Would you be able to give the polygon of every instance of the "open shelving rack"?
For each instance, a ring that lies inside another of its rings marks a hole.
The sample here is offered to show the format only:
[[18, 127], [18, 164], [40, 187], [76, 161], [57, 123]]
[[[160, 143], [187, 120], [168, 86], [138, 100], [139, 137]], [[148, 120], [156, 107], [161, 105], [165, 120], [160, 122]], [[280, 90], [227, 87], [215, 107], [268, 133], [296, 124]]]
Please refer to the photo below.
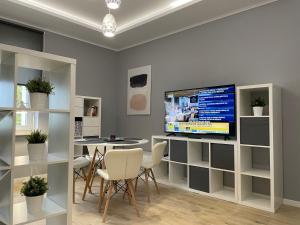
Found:
[[[276, 211], [282, 203], [283, 189], [282, 148], [282, 128], [281, 105], [281, 93], [280, 88], [272, 84], [263, 84], [259, 85], [243, 86], [237, 87], [237, 140], [199, 139], [193, 139], [185, 137], [167, 136], [152, 136], [152, 145], [159, 142], [167, 141], [168, 145], [162, 163], [153, 169], [158, 182], [195, 192], [231, 201], [248, 206], [272, 212]], [[252, 116], [251, 102], [257, 97], [263, 97], [266, 101], [266, 105], [263, 116]]]
[[238, 202], [237, 173], [237, 145], [236, 141], [227, 141], [211, 139], [194, 139], [182, 137], [152, 136], [152, 145], [158, 142], [167, 141], [168, 144], [166, 149], [165, 156], [162, 161], [161, 164], [154, 168], [154, 172], [158, 182], [191, 191], [234, 202]]
[[[272, 212], [276, 211], [282, 203], [283, 189], [282, 148], [282, 128], [281, 105], [281, 93], [280, 88], [272, 84], [242, 86], [237, 88], [237, 93], [238, 137], [238, 141], [240, 181], [240, 203], [246, 205]], [[261, 116], [252, 116], [251, 103], [256, 97], [263, 97], [266, 102], [264, 109], [264, 114]]]
[[[74, 117], [72, 108], [73, 104], [75, 85], [75, 80], [76, 60], [68, 58], [21, 48], [7, 45], [0, 44], [0, 136], [0, 225], [28, 224], [36, 221], [45, 220], [47, 225], [62, 224], [71, 224], [71, 210], [72, 202], [70, 197], [72, 190], [72, 175], [73, 149]], [[29, 161], [28, 156], [17, 156], [15, 151], [16, 125], [16, 113], [19, 111], [37, 112], [40, 115], [38, 121], [38, 129], [42, 130], [48, 134], [47, 149], [47, 160], [44, 162], [37, 162], [33, 163]], [[14, 196], [15, 181], [18, 177], [17, 172], [19, 170], [31, 171], [26, 176], [37, 175], [32, 170], [38, 166], [42, 166], [46, 167], [46, 175], [49, 188], [42, 209], [39, 213], [33, 214], [27, 213], [26, 201], [16, 202]], [[49, 81], [55, 86], [55, 94], [49, 96], [49, 109], [42, 110], [17, 108], [16, 99], [17, 80], [22, 76], [22, 80], [28, 80], [31, 78], [20, 72], [24, 70], [38, 71], [44, 79]]]

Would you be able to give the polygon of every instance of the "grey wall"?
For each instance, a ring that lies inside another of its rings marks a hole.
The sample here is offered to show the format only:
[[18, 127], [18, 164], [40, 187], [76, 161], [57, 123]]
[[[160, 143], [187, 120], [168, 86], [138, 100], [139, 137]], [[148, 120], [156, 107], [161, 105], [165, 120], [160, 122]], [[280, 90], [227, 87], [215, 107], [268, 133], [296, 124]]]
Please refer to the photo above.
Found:
[[0, 21], [0, 43], [2, 43], [30, 49], [41, 51], [43, 50], [43, 32], [38, 31], [12, 24], [4, 21]]
[[[272, 82], [282, 87], [283, 108], [284, 180], [284, 194], [286, 198], [300, 201], [300, 140], [299, 136], [300, 126], [300, 62], [300, 0], [282, 0], [277, 2], [195, 28], [121, 52], [118, 56], [118, 96], [118, 112], [117, 129], [120, 135], [145, 137], [149, 138], [154, 134], [161, 134], [163, 130], [163, 122], [164, 112], [163, 97], [164, 91], [169, 90], [235, 83], [238, 85], [268, 83]], [[126, 116], [126, 109], [127, 69], [142, 66], [152, 64], [152, 83], [151, 116]]]
[[76, 94], [90, 96], [102, 97], [102, 135], [109, 135], [116, 132], [116, 106], [117, 102], [116, 81], [116, 53], [112, 51], [79, 41], [52, 33], [46, 32], [44, 42], [44, 51], [50, 53], [69, 57], [77, 59], [76, 78]]

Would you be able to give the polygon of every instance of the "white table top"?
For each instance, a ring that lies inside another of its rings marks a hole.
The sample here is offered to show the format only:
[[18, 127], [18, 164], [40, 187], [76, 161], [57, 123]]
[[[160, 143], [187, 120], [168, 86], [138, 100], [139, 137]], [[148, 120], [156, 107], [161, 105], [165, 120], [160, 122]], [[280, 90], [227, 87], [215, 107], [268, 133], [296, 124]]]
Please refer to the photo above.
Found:
[[142, 145], [147, 144], [149, 141], [146, 139], [141, 139], [127, 138], [129, 139], [123, 138], [126, 140], [122, 141], [117, 141], [113, 142], [109, 141], [106, 141], [101, 138], [97, 139], [98, 138], [83, 138], [85, 139], [80, 139], [74, 140], [74, 145], [81, 146], [85, 146], [96, 145], [100, 146], [117, 147], [125, 147]]

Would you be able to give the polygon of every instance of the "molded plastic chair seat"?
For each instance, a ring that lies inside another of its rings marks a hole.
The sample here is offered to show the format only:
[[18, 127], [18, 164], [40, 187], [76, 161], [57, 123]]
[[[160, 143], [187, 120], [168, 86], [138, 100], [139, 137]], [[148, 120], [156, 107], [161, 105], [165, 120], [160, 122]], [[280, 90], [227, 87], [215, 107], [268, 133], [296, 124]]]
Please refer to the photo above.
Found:
[[82, 157], [79, 157], [75, 159], [74, 159], [73, 163], [73, 167], [74, 169], [78, 169], [83, 168], [88, 166], [90, 162], [86, 157], [80, 156]]
[[98, 169], [97, 172], [97, 174], [106, 180], [110, 180], [109, 177], [109, 175], [106, 169]]

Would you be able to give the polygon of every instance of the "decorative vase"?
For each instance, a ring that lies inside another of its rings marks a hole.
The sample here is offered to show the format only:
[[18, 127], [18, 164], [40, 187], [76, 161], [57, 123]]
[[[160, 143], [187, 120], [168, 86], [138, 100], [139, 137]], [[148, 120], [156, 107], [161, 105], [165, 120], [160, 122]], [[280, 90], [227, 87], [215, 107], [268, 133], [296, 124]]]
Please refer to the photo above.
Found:
[[255, 106], [257, 107], [253, 107], [253, 112], [254, 116], [262, 116], [263, 114], [263, 107], [259, 106]]
[[44, 195], [39, 195], [41, 196], [36, 196], [32, 197], [26, 196], [26, 200], [27, 210], [28, 213], [32, 213], [31, 214], [40, 212], [42, 210], [43, 206]]
[[35, 93], [30, 93], [30, 101], [31, 109], [48, 109], [49, 107], [49, 102], [48, 95], [45, 93], [41, 93], [33, 92]]
[[43, 161], [45, 158], [45, 150], [46, 146], [45, 143], [40, 143], [38, 144], [29, 144], [27, 145], [28, 149], [29, 160], [32, 161]]

